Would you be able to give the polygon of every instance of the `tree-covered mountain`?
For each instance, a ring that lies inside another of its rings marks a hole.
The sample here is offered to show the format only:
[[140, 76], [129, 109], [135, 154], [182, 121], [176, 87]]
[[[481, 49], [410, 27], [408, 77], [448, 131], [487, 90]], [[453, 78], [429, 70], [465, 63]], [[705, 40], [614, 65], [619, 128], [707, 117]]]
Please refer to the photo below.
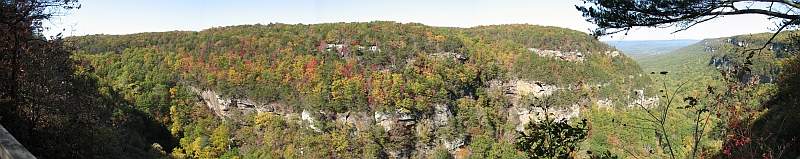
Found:
[[[681, 82], [687, 82], [694, 91], [703, 91], [707, 85], [718, 85], [725, 82], [725, 75], [720, 73], [736, 73], [731, 71], [737, 68], [746, 68], [746, 70], [733, 74], [728, 75], [742, 83], [752, 82], [756, 84], [773, 84], [777, 82], [783, 66], [788, 64], [796, 51], [793, 47], [793, 42], [789, 37], [795, 32], [785, 32], [777, 35], [773, 43], [765, 46], [764, 42], [769, 39], [772, 33], [762, 33], [719, 38], [705, 39], [693, 44], [671, 52], [637, 59], [637, 61], [645, 72], [652, 72], [667, 71], [674, 75], [668, 81], [675, 85]], [[758, 49], [764, 47], [763, 51]]]
[[[546, 114], [561, 119], [591, 118], [594, 109], [623, 110], [653, 94], [649, 78], [633, 60], [585, 33], [561, 28], [530, 25], [497, 25], [468, 28], [432, 27], [414, 23], [371, 22], [367, 23], [289, 24], [248, 25], [213, 28], [196, 32], [183, 31], [121, 35], [95, 35], [66, 38], [67, 43], [75, 48], [73, 59], [80, 62], [76, 71], [98, 77], [99, 84], [109, 89], [100, 92], [115, 92], [134, 108], [168, 128], [175, 140], [159, 142], [167, 154], [178, 158], [232, 157], [341, 158], [460, 156], [484, 158], [517, 158], [524, 154], [514, 148], [515, 137], [528, 121], [537, 121]], [[580, 149], [600, 152], [609, 141], [590, 139]], [[616, 129], [595, 129], [595, 134], [616, 133]], [[546, 102], [547, 108], [536, 107], [542, 102]], [[586, 150], [576, 154], [584, 157]]]
[[705, 45], [707, 40], [703, 40], [682, 48], [680, 48], [670, 52], [652, 56], [644, 57], [636, 60], [645, 72], [656, 72], [667, 71], [670, 75], [666, 82], [668, 82], [672, 85], [677, 85], [683, 82], [688, 82], [687, 84], [692, 91], [696, 91], [703, 92], [709, 84], [720, 83], [722, 82], [722, 76], [719, 71], [709, 64], [714, 54], [706, 51], [706, 46]]
[[[764, 42], [771, 37], [772, 33], [762, 33], [719, 38], [705, 39], [685, 47], [663, 54], [639, 58], [637, 61], [645, 72], [654, 72], [667, 71], [674, 75], [668, 81], [675, 85], [685, 81], [695, 91], [703, 91], [707, 85], [719, 85], [725, 82], [722, 72], [729, 73], [736, 68], [747, 68], [748, 72], [741, 72], [730, 76], [742, 83], [753, 82], [757, 84], [772, 84], [776, 83], [782, 67], [786, 65], [794, 55], [793, 41], [789, 37], [795, 32], [785, 32], [777, 35], [773, 43], [765, 46]], [[757, 50], [762, 47], [766, 48], [762, 50]]]
[[700, 40], [683, 39], [679, 40], [630, 40], [608, 41], [604, 42], [624, 52], [628, 55], [635, 59], [641, 59], [646, 57], [653, 56], [665, 53], [668, 53], [687, 46], [698, 42]]
[[[800, 120], [795, 114], [800, 112], [797, 106], [797, 83], [798, 63], [797, 51], [798, 41], [796, 31], [784, 31], [779, 34], [765, 33], [728, 37], [708, 40], [706, 44], [706, 52], [712, 52], [712, 58], [707, 64], [719, 70], [728, 77], [727, 81], [743, 85], [741, 91], [734, 93], [739, 98], [731, 98], [733, 102], [738, 102], [739, 110], [733, 111], [743, 115], [736, 116], [727, 120], [734, 121], [733, 132], [725, 140], [724, 146], [725, 154], [730, 155], [756, 156], [765, 154], [784, 157], [800, 155], [798, 144], [798, 124]], [[742, 144], [741, 140], [753, 140]], [[772, 43], [767, 43], [768, 39], [772, 39]], [[768, 153], [770, 152], [783, 152], [781, 153]]]
[[[728, 91], [720, 96], [713, 96], [705, 98], [716, 98], [717, 105], [731, 105], [724, 107], [719, 107], [709, 111], [721, 113], [723, 118], [715, 119], [722, 123], [727, 123], [727, 134], [710, 139], [710, 143], [717, 142], [723, 151], [721, 155], [776, 155], [768, 152], [781, 151], [777, 155], [790, 156], [795, 156], [798, 152], [794, 150], [798, 132], [789, 125], [796, 125], [800, 120], [794, 116], [799, 110], [794, 106], [797, 102], [794, 97], [796, 90], [793, 86], [797, 79], [792, 77], [797, 72], [796, 51], [797, 40], [791, 38], [797, 32], [793, 31], [778, 33], [772, 43], [765, 45], [766, 41], [772, 37], [773, 33], [762, 33], [710, 39], [706, 39], [699, 42], [672, 52], [650, 57], [642, 58], [637, 61], [645, 71], [668, 71], [672, 75], [662, 79], [666, 84], [674, 86], [685, 83], [685, 95], [700, 94], [709, 91]], [[719, 125], [716, 129], [723, 127]]]

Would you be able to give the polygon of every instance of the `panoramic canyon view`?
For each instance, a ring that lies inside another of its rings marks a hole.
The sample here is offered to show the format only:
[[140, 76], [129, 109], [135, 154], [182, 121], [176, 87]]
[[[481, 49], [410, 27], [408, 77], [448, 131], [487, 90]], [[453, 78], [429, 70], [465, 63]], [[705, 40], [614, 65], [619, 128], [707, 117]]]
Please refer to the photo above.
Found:
[[0, 0], [0, 159], [162, 159], [218, 158], [233, 159], [319, 159], [326, 158], [453, 159], [482, 158], [677, 159], [731, 158], [736, 159], [800, 159], [800, 30], [800, 0], [439, 0], [377, 1], [355, 0], [199, 0]]

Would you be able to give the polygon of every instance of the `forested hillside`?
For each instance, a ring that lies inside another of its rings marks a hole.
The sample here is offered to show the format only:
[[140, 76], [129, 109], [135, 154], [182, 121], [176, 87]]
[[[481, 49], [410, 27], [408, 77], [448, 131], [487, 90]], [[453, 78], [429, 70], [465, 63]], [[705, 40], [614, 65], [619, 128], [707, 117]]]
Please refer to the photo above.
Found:
[[623, 40], [617, 41], [606, 41], [604, 42], [624, 52], [631, 57], [635, 59], [641, 59], [645, 58], [675, 51], [679, 49], [698, 42], [700, 40], [691, 40], [687, 39], [685, 40], [635, 40], [627, 41]]
[[[432, 27], [413, 23], [371, 22], [359, 23], [245, 25], [213, 28], [197, 32], [167, 32], [124, 35], [93, 35], [67, 38], [66, 43], [75, 48], [73, 59], [79, 62], [76, 71], [97, 78], [103, 90], [97, 90], [102, 94], [115, 94], [131, 106], [165, 127], [174, 139], [157, 141], [167, 155], [180, 158], [220, 157], [225, 158], [347, 158], [402, 157], [425, 158], [435, 156], [518, 158], [525, 154], [515, 149], [515, 138], [529, 121], [537, 121], [546, 115], [575, 123], [581, 119], [606, 120], [600, 114], [626, 111], [633, 104], [657, 105], [658, 99], [650, 87], [650, 77], [631, 59], [584, 33], [567, 29], [529, 25], [499, 25], [464, 28]], [[585, 156], [587, 151], [603, 152], [620, 144], [618, 140], [606, 139], [609, 135], [618, 137], [633, 132], [603, 125], [590, 129], [590, 140], [583, 142], [578, 155]]]
[[[655, 72], [664, 71], [669, 72], [669, 76], [653, 79], [658, 83], [663, 83], [667, 86], [683, 86], [682, 96], [691, 96], [711, 99], [713, 105], [719, 105], [708, 110], [719, 113], [716, 118], [710, 118], [718, 125], [711, 131], [720, 132], [727, 132], [725, 136], [713, 135], [705, 142], [724, 151], [720, 155], [733, 156], [737, 155], [750, 156], [766, 155], [791, 156], [797, 155], [794, 145], [798, 136], [795, 128], [787, 129], [787, 125], [796, 125], [800, 120], [794, 116], [798, 111], [794, 104], [792, 87], [797, 81], [792, 76], [796, 71], [796, 40], [790, 39], [796, 32], [790, 31], [778, 34], [770, 45], [763, 44], [774, 34], [765, 33], [710, 39], [706, 39], [694, 44], [672, 52], [638, 59], [637, 61], [646, 72]], [[675, 122], [681, 125], [692, 125], [687, 122]], [[714, 91], [726, 91], [715, 95]], [[720, 130], [724, 126], [728, 130]], [[682, 112], [687, 115], [691, 112]], [[683, 115], [676, 118], [685, 118]], [[718, 124], [728, 124], [723, 126]]]
[[[710, 64], [720, 69], [733, 69], [733, 67], [742, 67], [745, 65], [752, 65], [749, 73], [741, 75], [741, 82], [746, 82], [750, 81], [758, 83], [775, 83], [780, 73], [780, 68], [786, 65], [797, 50], [794, 46], [794, 39], [789, 38], [798, 33], [793, 31], [791, 32], [784, 32], [776, 36], [773, 43], [767, 45], [763, 44], [772, 36], [772, 33], [764, 33], [749, 35], [742, 35], [724, 38], [710, 39], [705, 43], [707, 52], [712, 52], [713, 56]], [[763, 47], [763, 50], [755, 50]]]
[[715, 86], [719, 86], [722, 82], [722, 76], [719, 71], [713, 66], [709, 64], [714, 54], [705, 50], [708, 47], [705, 45], [708, 40], [704, 40], [696, 43], [676, 50], [671, 52], [662, 54], [638, 59], [637, 61], [645, 72], [656, 72], [667, 71], [671, 75], [663, 82], [668, 82], [672, 86], [687, 82], [688, 88], [692, 90], [690, 91], [701, 92], [705, 91], [706, 87], [710, 85]]
[[[738, 110], [731, 111], [741, 115], [733, 116], [727, 121], [734, 121], [731, 128], [735, 133], [725, 138], [724, 148], [725, 154], [732, 155], [755, 156], [762, 152], [782, 152], [777, 154], [770, 154], [784, 157], [800, 155], [798, 144], [800, 119], [796, 114], [800, 113], [796, 103], [800, 103], [797, 99], [798, 81], [797, 76], [798, 66], [797, 49], [798, 42], [796, 31], [785, 31], [774, 36], [770, 33], [764, 33], [706, 40], [705, 47], [706, 52], [710, 52], [712, 56], [708, 65], [720, 70], [727, 77], [725, 81], [742, 84], [741, 91], [733, 92], [732, 102], [738, 102]], [[765, 44], [770, 38], [774, 38], [771, 43]], [[752, 142], [740, 142], [743, 140], [752, 140]]]

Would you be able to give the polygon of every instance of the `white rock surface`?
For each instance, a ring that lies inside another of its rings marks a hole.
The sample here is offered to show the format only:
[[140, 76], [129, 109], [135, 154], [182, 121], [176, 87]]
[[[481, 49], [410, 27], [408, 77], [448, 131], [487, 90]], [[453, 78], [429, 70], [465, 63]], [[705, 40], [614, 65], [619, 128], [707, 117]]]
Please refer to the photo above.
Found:
[[224, 98], [214, 91], [210, 90], [203, 90], [193, 87], [189, 87], [191, 91], [199, 95], [208, 108], [219, 118], [230, 118], [236, 115], [245, 115], [253, 113], [257, 113], [274, 112], [278, 109], [284, 107], [283, 105], [277, 103], [265, 104], [261, 104], [249, 99]]
[[583, 53], [578, 51], [564, 52], [555, 50], [551, 50], [532, 48], [528, 48], [529, 51], [533, 52], [542, 57], [552, 57], [556, 59], [561, 60], [575, 62], [581, 62], [585, 60], [585, 57]]
[[598, 107], [598, 109], [613, 109], [613, 101], [607, 98], [605, 99], [598, 100], [597, 99], [596, 104]]
[[309, 111], [305, 110], [303, 110], [301, 114], [301, 120], [305, 121], [309, 123], [309, 128], [318, 132], [322, 132], [320, 131], [322, 130], [315, 126], [315, 124], [316, 122]]
[[534, 81], [530, 82], [521, 80], [515, 80], [508, 85], [507, 94], [513, 94], [517, 96], [521, 96], [532, 95], [535, 97], [542, 97], [552, 95], [555, 91], [559, 89], [559, 88], [553, 85], [548, 85], [538, 81]]
[[538, 107], [530, 108], [516, 108], [516, 115], [518, 115], [518, 119], [519, 123], [516, 125], [515, 130], [520, 131], [524, 131], [526, 124], [532, 121], [535, 122], [540, 122], [545, 119], [545, 114], [547, 114], [549, 118], [553, 119], [556, 121], [568, 121], [572, 119], [580, 116], [580, 107], [577, 103], [565, 108], [548, 108], [546, 112], [543, 108]]
[[604, 54], [608, 56], [609, 56], [613, 57], [611, 58], [616, 57], [620, 55], [620, 52], [615, 50], [611, 51], [612, 50], [609, 50], [604, 53]]
[[377, 124], [383, 127], [386, 132], [390, 131], [394, 122], [390, 120], [390, 115], [384, 112], [377, 112], [377, 110], [374, 114], [374, 118]]
[[643, 98], [645, 97], [634, 100], [632, 103], [631, 102], [628, 106], [628, 107], [635, 108], [639, 108], [643, 107], [647, 109], [652, 108], [658, 106], [660, 98], [659, 97], [655, 97]]
[[452, 113], [449, 109], [447, 105], [443, 104], [434, 104], [434, 114], [433, 119], [435, 128], [436, 127], [440, 127], [445, 126], [447, 125], [450, 118], [452, 118], [453, 114]]

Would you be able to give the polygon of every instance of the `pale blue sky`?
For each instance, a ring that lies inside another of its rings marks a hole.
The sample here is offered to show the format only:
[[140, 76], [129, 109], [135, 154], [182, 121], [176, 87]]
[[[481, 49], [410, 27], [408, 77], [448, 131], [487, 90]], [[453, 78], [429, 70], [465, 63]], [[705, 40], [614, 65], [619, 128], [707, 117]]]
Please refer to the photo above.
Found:
[[[277, 1], [265, 0], [261, 1], [251, 0], [81, 0], [82, 8], [44, 24], [53, 28], [45, 34], [52, 35], [64, 29], [64, 35], [111, 34], [127, 34], [141, 32], [156, 32], [178, 30], [190, 30], [197, 31], [211, 27], [260, 23], [264, 24], [273, 22], [293, 24], [300, 23], [309, 24], [331, 22], [365, 22], [379, 20], [405, 22], [417, 22], [434, 26], [469, 27], [480, 25], [523, 23], [563, 27], [586, 32], [595, 26], [586, 22], [575, 9], [574, 4], [583, 3], [579, 0], [408, 0], [401, 1], [335, 0], [293, 0]], [[637, 29], [628, 34], [601, 38], [605, 40], [652, 40], [675, 39], [699, 39], [769, 31], [772, 23], [763, 16], [732, 16], [709, 22], [683, 32], [671, 34], [674, 29]]]

